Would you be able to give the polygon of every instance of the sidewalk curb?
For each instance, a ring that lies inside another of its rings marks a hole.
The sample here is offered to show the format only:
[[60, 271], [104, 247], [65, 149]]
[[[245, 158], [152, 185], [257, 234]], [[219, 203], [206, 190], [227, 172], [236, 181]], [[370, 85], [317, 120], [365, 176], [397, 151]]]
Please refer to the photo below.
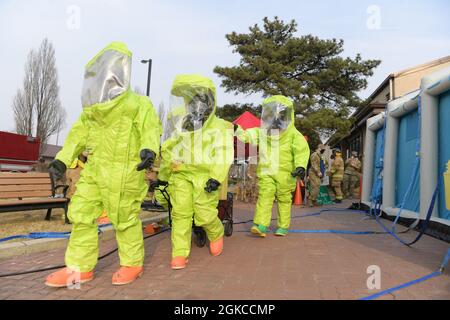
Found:
[[[40, 239], [26, 240], [18, 242], [0, 244], [0, 260], [11, 258], [16, 256], [40, 252], [63, 248], [67, 247], [68, 239], [47, 239]], [[99, 237], [99, 241], [102, 242], [110, 240], [115, 238], [115, 234], [114, 230], [112, 226], [109, 226], [102, 229], [102, 233]], [[145, 218], [141, 219], [143, 225], [160, 221], [168, 216], [168, 214], [164, 212], [159, 215], [154, 217]]]

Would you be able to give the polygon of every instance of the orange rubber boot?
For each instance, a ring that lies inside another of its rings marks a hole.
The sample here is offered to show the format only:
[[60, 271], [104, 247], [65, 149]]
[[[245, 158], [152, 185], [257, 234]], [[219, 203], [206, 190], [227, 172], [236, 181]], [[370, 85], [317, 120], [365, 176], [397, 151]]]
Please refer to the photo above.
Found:
[[97, 223], [101, 225], [102, 224], [107, 224], [111, 223], [111, 222], [107, 214], [107, 211], [105, 210], [103, 210], [101, 216], [98, 218]]
[[47, 276], [46, 280], [45, 285], [58, 288], [63, 287], [67, 287], [69, 286], [87, 282], [93, 280], [94, 276], [93, 271], [89, 272], [78, 272], [74, 270], [70, 269], [66, 267], [62, 269]]
[[171, 268], [174, 270], [184, 269], [185, 268], [187, 263], [188, 263], [188, 259], [184, 257], [179, 256], [177, 257], [172, 258], [171, 264]]
[[222, 237], [217, 240], [212, 242], [210, 242], [210, 253], [214, 256], [218, 256], [222, 253], [223, 249], [223, 237]]
[[105, 216], [106, 217], [102, 217], [98, 218], [97, 223], [100, 225], [112, 223], [111, 222], [109, 218], [110, 217]]
[[113, 274], [112, 280], [112, 284], [115, 285], [125, 285], [130, 283], [134, 281], [141, 276], [143, 272], [143, 266], [125, 267], [121, 266], [119, 270]]

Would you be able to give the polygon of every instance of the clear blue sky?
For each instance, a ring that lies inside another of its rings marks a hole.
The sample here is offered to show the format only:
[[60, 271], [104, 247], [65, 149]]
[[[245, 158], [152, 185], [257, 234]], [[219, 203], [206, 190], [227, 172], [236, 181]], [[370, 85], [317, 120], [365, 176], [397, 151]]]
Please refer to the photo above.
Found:
[[[55, 45], [59, 79], [61, 100], [68, 113], [67, 128], [61, 133], [63, 139], [81, 111], [80, 96], [84, 64], [113, 39], [126, 42], [134, 54], [133, 85], [145, 89], [146, 79], [146, 67], [138, 62], [143, 58], [152, 58], [154, 63], [151, 93], [151, 97], [156, 108], [162, 100], [167, 104], [171, 82], [177, 73], [199, 73], [212, 77], [219, 88], [220, 81], [212, 72], [215, 65], [235, 65], [240, 58], [233, 54], [224, 36], [231, 31], [245, 32], [249, 26], [260, 22], [264, 16], [272, 17], [276, 15], [285, 20], [295, 19], [299, 25], [298, 35], [310, 33], [323, 38], [336, 38], [345, 40], [345, 54], [352, 57], [359, 52], [364, 59], [375, 58], [383, 61], [369, 81], [369, 87], [360, 93], [361, 97], [367, 97], [388, 74], [450, 54], [450, 0], [424, 1], [412, 0], [380, 1], [374, 0], [322, 1], [265, 1], [249, 0], [207, 1], [203, 0], [179, 1], [138, 1], [112, 0], [108, 1], [66, 0], [0, 0], [0, 65], [2, 72], [0, 91], [0, 106], [3, 114], [0, 120], [0, 130], [14, 130], [14, 125], [11, 104], [13, 96], [22, 83], [24, 65], [28, 51], [37, 45], [47, 36]], [[243, 97], [224, 93], [223, 89], [218, 88], [219, 105], [234, 102], [260, 102], [260, 96]], [[372, 15], [366, 11], [374, 4], [380, 11], [380, 28], [367, 28], [367, 21]]]

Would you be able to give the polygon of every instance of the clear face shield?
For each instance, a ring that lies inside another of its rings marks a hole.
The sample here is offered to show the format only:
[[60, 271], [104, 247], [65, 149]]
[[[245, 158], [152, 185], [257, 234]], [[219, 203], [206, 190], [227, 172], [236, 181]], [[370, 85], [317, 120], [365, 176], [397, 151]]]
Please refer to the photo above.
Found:
[[262, 123], [262, 128], [267, 130], [272, 135], [278, 132], [280, 133], [287, 129], [292, 121], [292, 109], [282, 104], [275, 102], [263, 105], [261, 119]]
[[130, 84], [131, 68], [131, 57], [114, 50], [107, 50], [94, 61], [85, 71], [82, 93], [82, 104], [84, 108], [98, 103], [103, 103], [111, 100], [128, 90]]
[[191, 132], [202, 128], [204, 124], [208, 119], [214, 109], [215, 101], [213, 94], [208, 90], [193, 90], [190, 87], [190, 90], [176, 90], [176, 92], [171, 94], [170, 103], [170, 110], [168, 116], [168, 130], [170, 135], [176, 131], [179, 132]]

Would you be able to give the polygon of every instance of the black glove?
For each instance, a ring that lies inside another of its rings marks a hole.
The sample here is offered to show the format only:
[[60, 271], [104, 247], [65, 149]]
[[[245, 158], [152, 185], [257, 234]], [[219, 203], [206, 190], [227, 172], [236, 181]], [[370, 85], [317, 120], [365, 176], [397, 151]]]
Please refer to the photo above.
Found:
[[305, 169], [302, 167], [298, 167], [290, 174], [294, 177], [300, 177], [301, 180], [304, 180], [305, 176]]
[[63, 176], [67, 168], [65, 164], [61, 161], [57, 159], [55, 159], [49, 163], [48, 169], [51, 176], [56, 180], [60, 180]]
[[216, 180], [211, 178], [207, 181], [206, 186], [204, 189], [206, 192], [210, 193], [219, 189], [220, 183]]
[[157, 179], [159, 180], [153, 181], [151, 181], [150, 184], [149, 188], [149, 192], [154, 192], [154, 190], [160, 186], [167, 186], [168, 184], [168, 182], [164, 181]]
[[141, 171], [145, 169], [151, 169], [152, 166], [156, 157], [156, 153], [148, 149], [144, 149], [140, 151], [140, 153], [141, 163], [137, 165], [137, 171]]

